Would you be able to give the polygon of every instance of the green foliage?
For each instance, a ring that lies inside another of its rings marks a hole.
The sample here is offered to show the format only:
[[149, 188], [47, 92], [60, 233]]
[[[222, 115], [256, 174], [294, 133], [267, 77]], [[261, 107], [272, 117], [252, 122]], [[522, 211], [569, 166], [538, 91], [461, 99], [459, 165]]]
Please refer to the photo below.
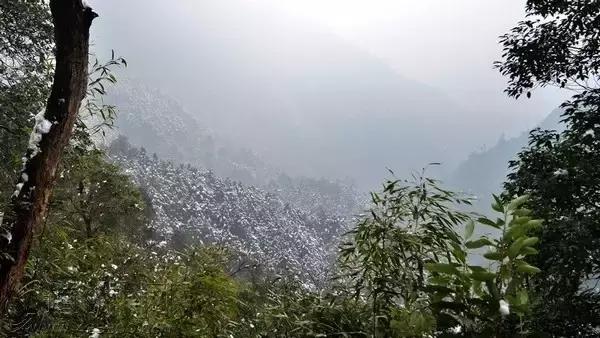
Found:
[[84, 240], [73, 239], [68, 229], [57, 227], [40, 239], [40, 244], [33, 253], [28, 266], [26, 282], [20, 296], [11, 311], [12, 324], [10, 328], [11, 335], [22, 336], [36, 332], [44, 336], [83, 336], [90, 328], [101, 327], [107, 322], [113, 320], [116, 306], [115, 301], [125, 293], [139, 292], [139, 283], [147, 278], [149, 271], [144, 268], [152, 258], [135, 246], [121, 238], [101, 236]]
[[278, 277], [274, 280], [269, 278], [246, 289], [242, 296], [244, 316], [242, 321], [233, 322], [231, 326], [239, 336], [250, 337], [307, 337], [346, 336], [367, 337], [366, 329], [369, 325], [369, 312], [366, 304], [352, 299], [324, 291], [320, 293], [309, 290], [303, 283], [295, 279]]
[[104, 137], [106, 134], [106, 128], [113, 128], [116, 117], [116, 106], [105, 104], [104, 97], [108, 92], [107, 90], [108, 86], [113, 85], [117, 83], [117, 79], [114, 74], [114, 70], [120, 67], [126, 67], [127, 63], [125, 59], [121, 57], [116, 57], [113, 49], [110, 59], [102, 64], [96, 57], [90, 66], [88, 71], [89, 81], [85, 99], [82, 106], [76, 125], [76, 135], [94, 135], [100, 132]]
[[226, 254], [220, 249], [205, 248], [203, 249], [191, 249], [181, 253], [170, 253], [159, 258], [160, 262], [154, 266], [153, 276], [140, 286], [144, 293], [133, 297], [124, 297], [118, 301], [118, 307], [114, 313], [115, 321], [107, 324], [109, 332], [122, 332], [134, 337], [166, 336], [172, 337], [218, 336], [226, 333], [230, 320], [234, 319], [238, 311], [238, 285], [224, 270]]
[[600, 67], [600, 24], [600, 0], [582, 1], [554, 0], [527, 0], [527, 17], [507, 34], [501, 37], [504, 52], [502, 61], [496, 64], [503, 75], [509, 77], [509, 85], [506, 91], [511, 96], [518, 97], [524, 93], [529, 97], [533, 88], [552, 85], [574, 89], [590, 90], [598, 87], [598, 82]]
[[[536, 252], [534, 247], [538, 240], [535, 236], [529, 238], [528, 234], [540, 227], [541, 221], [528, 217], [530, 212], [522, 207], [529, 197], [521, 196], [504, 205], [496, 196], [492, 208], [502, 215], [495, 221], [484, 217], [478, 218], [478, 223], [501, 230], [500, 236], [496, 238], [481, 236], [476, 239], [470, 239], [472, 223], [468, 222], [464, 245], [456, 246], [455, 260], [448, 263], [431, 262], [425, 266], [430, 273], [427, 291], [431, 297], [431, 304], [438, 319], [438, 330], [451, 332], [453, 328], [459, 327], [462, 334], [493, 336], [504, 336], [514, 334], [519, 331], [525, 333], [518, 325], [520, 320], [529, 313], [530, 304], [526, 283], [530, 276], [541, 271], [528, 263], [528, 257]], [[486, 248], [483, 256], [488, 264], [474, 265], [461, 258], [469, 256], [469, 249], [479, 249]]]
[[226, 327], [237, 312], [237, 283], [224, 272], [224, 260], [227, 256], [222, 250], [213, 248], [189, 249], [181, 253], [157, 248], [151, 250], [132, 244], [120, 236], [100, 236], [82, 241], [70, 237], [67, 231], [58, 230], [42, 240], [29, 265], [28, 283], [24, 288], [22, 296], [11, 312], [14, 321], [10, 333], [18, 335], [34, 334], [41, 337], [68, 337], [89, 335], [94, 328], [109, 336], [130, 337], [150, 337], [157, 336], [180, 337], [216, 336], [227, 331]]
[[[109, 234], [115, 232], [128, 232], [131, 238], [137, 235], [136, 242], [140, 242], [150, 234], [145, 233], [147, 221], [145, 204], [138, 188], [133, 184], [128, 176], [124, 175], [118, 167], [107, 162], [103, 153], [97, 150], [74, 152], [67, 155], [63, 162], [62, 171], [54, 192], [54, 197], [49, 208], [49, 218], [51, 223], [60, 224], [76, 232], [74, 236], [81, 239], [91, 238], [97, 234]], [[127, 227], [122, 226], [127, 223]]]
[[566, 128], [564, 132], [535, 130], [531, 133], [529, 146], [518, 154], [517, 160], [511, 162], [511, 172], [505, 185], [506, 195], [529, 194], [531, 198], [527, 204], [533, 211], [532, 217], [546, 219], [537, 235], [540, 239], [539, 254], [532, 257], [532, 262], [543, 271], [532, 280], [535, 308], [531, 323], [533, 329], [545, 335], [568, 335], [570, 331], [585, 334], [595, 334], [594, 327], [600, 326], [600, 292], [594, 286], [600, 271], [600, 228], [598, 224], [600, 199], [600, 176], [597, 169], [600, 164], [600, 96], [598, 91], [589, 91], [575, 96], [573, 100], [564, 105], [565, 111], [563, 117]]
[[[324, 289], [316, 290], [293, 277], [251, 272], [236, 278], [239, 255], [217, 247], [193, 247], [176, 250], [163, 242], [145, 241], [147, 220], [143, 208], [127, 207], [142, 202], [136, 188], [113, 166], [105, 162], [100, 152], [90, 151], [68, 160], [44, 231], [40, 234], [28, 265], [26, 281], [4, 324], [5, 334], [18, 336], [59, 337], [91, 336], [95, 331], [102, 336], [117, 337], [418, 337], [431, 335], [514, 333], [522, 317], [528, 314], [529, 295], [525, 287], [526, 278], [538, 270], [526, 261], [537, 241], [527, 234], [541, 225], [520, 205], [527, 201], [522, 197], [504, 205], [498, 199], [493, 208], [503, 215], [503, 219], [478, 218], [478, 224], [504, 233], [500, 238], [476, 236], [476, 224], [469, 214], [454, 209], [470, 202], [439, 187], [435, 180], [416, 176], [413, 182], [389, 181], [381, 194], [373, 194], [373, 205], [370, 216], [364, 218], [350, 234], [350, 242], [342, 247], [339, 278]], [[478, 248], [489, 247], [490, 266], [476, 266], [469, 262], [469, 247]], [[510, 315], [502, 316], [499, 311], [501, 300], [508, 303]], [[454, 230], [461, 224], [466, 227], [464, 239]], [[94, 214], [91, 232], [84, 219]], [[81, 181], [85, 187], [97, 187], [82, 195]]]
[[[403, 320], [394, 319], [394, 315], [425, 309], [428, 303], [422, 292], [425, 285], [426, 275], [425, 267], [428, 262], [434, 261], [439, 263], [436, 267], [441, 270], [451, 271], [455, 268], [451, 265], [457, 258], [465, 262], [466, 258], [459, 249], [460, 237], [455, 230], [456, 226], [469, 219], [468, 214], [453, 209], [454, 205], [469, 205], [470, 201], [439, 187], [438, 181], [420, 176], [414, 176], [412, 182], [404, 182], [397, 180], [387, 182], [381, 194], [372, 193], [373, 206], [369, 214], [349, 233], [350, 241], [343, 244], [340, 250], [340, 280], [349, 285], [357, 299], [365, 299], [371, 306], [372, 334], [383, 336], [397, 334], [391, 331]], [[396, 311], [400, 307], [405, 308], [402, 312]]]
[[575, 332], [583, 336], [597, 336], [600, 325], [600, 294], [595, 286], [600, 272], [599, 264], [600, 232], [598, 225], [598, 192], [600, 188], [598, 177], [599, 145], [597, 136], [599, 129], [600, 90], [598, 86], [600, 61], [600, 1], [528, 0], [527, 5], [528, 17], [501, 40], [504, 47], [504, 60], [497, 64], [502, 74], [509, 77], [508, 94], [516, 97], [537, 87], [552, 85], [577, 90], [577, 95], [561, 106], [566, 110], [562, 117], [567, 129], [561, 133], [544, 130], [534, 130], [530, 135], [529, 146], [518, 154], [518, 158], [510, 163], [512, 171], [505, 186], [507, 196], [526, 194], [531, 196], [528, 206], [533, 210], [533, 216], [547, 220], [537, 233], [540, 239], [539, 254], [531, 258], [542, 271], [531, 280], [534, 307], [529, 326], [541, 336], [569, 336]]
[[29, 120], [42, 109], [48, 96], [53, 73], [52, 61], [53, 35], [53, 28], [48, 6], [44, 0], [21, 0], [7, 1], [0, 1], [0, 145], [0, 210], [4, 210], [9, 198], [14, 190], [14, 183], [21, 166], [21, 159], [27, 146], [28, 132], [33, 124]]

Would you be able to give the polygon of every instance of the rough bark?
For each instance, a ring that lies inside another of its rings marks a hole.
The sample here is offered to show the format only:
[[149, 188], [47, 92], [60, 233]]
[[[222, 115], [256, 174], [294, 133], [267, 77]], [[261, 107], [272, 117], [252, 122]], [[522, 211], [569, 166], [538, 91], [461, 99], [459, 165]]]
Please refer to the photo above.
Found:
[[50, 0], [50, 7], [53, 19], [56, 48], [56, 67], [50, 96], [47, 102], [44, 118], [52, 123], [48, 133], [40, 133], [41, 137], [38, 144], [38, 150], [30, 148], [24, 158], [24, 166], [17, 183], [17, 189], [12, 198], [10, 208], [5, 215], [0, 231], [0, 316], [17, 289], [23, 276], [34, 234], [46, 216], [48, 203], [64, 148], [68, 145], [82, 100], [86, 95], [89, 45], [89, 31], [92, 21], [97, 15], [80, 0]]

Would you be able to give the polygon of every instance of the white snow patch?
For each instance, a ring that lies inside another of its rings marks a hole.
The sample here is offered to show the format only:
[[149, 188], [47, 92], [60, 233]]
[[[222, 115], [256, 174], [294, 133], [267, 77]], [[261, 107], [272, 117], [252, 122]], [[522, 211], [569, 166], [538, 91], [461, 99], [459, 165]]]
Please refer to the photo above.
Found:
[[449, 331], [454, 334], [460, 334], [462, 331], [462, 327], [461, 325], [457, 325], [457, 326], [450, 328], [450, 330]]
[[95, 328], [92, 330], [92, 334], [88, 337], [91, 338], [99, 338], [100, 336], [101, 331], [97, 328]]
[[593, 137], [595, 136], [595, 134], [594, 130], [590, 129], [586, 131], [583, 136], [584, 137], [590, 136]]
[[16, 197], [18, 197], [24, 184], [25, 183], [18, 183], [16, 186], [16, 188], [14, 192], [13, 191], [13, 196]]
[[36, 156], [40, 151], [39, 147], [39, 143], [42, 139], [42, 135], [47, 134], [50, 130], [53, 124], [45, 118], [45, 110], [41, 110], [35, 117], [35, 123], [32, 131], [30, 137], [28, 145], [28, 149], [32, 151], [28, 159], [30, 159]]
[[568, 175], [568, 171], [565, 169], [558, 169], [553, 173], [555, 177], [556, 176], [561, 176]]
[[[9, 244], [11, 243], [12, 239], [12, 235], [11, 233], [7, 231], [6, 233], [2, 234], [2, 237], [6, 238]], [[1, 217], [0, 219], [1, 221]]]
[[499, 303], [499, 311], [502, 316], [506, 316], [510, 314], [510, 312], [509, 303], [504, 300], [500, 300]]

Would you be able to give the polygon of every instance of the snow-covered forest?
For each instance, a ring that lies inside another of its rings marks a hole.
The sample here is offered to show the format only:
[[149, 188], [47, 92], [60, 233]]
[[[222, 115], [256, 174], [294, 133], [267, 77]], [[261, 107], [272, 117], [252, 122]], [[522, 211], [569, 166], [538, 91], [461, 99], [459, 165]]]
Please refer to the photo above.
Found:
[[450, 4], [434, 0], [396, 2], [389, 0], [360, 1], [266, 0], [175, 1], [0, 0], [0, 337], [600, 337], [600, 87], [600, 1], [529, 0], [516, 3], [459, 0]]

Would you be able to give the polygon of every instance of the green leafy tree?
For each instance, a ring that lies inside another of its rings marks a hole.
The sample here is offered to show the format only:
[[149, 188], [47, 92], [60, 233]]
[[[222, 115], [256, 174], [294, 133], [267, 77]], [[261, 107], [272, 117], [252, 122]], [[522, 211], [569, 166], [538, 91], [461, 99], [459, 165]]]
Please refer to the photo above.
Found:
[[[400, 333], [392, 331], [394, 327], [400, 327], [399, 323], [407, 319], [400, 315], [419, 316], [416, 320], [422, 323], [429, 323], [428, 304], [423, 292], [427, 276], [425, 265], [431, 261], [451, 263], [460, 248], [461, 238], [456, 232], [456, 226], [468, 220], [469, 215], [453, 208], [458, 205], [469, 205], [470, 201], [440, 187], [437, 181], [421, 176], [414, 176], [411, 182], [396, 180], [388, 181], [384, 186], [383, 193], [372, 193], [373, 206], [368, 214], [349, 234], [351, 239], [342, 245], [340, 252], [340, 279], [352, 289], [357, 299], [364, 299], [371, 307], [371, 335], [388, 336]], [[425, 325], [416, 325], [420, 327], [409, 335], [418, 335], [418, 331], [426, 332], [432, 328]]]
[[537, 302], [532, 324], [535, 329], [545, 334], [568, 335], [574, 332], [585, 334], [598, 334], [596, 327], [600, 326], [600, 292], [596, 286], [600, 273], [600, 175], [597, 169], [600, 163], [600, 95], [584, 93], [565, 105], [564, 122], [567, 128], [562, 132], [536, 130], [531, 133], [529, 146], [521, 152], [511, 164], [512, 171], [505, 185], [507, 195], [528, 194], [532, 197], [528, 203], [535, 216], [546, 220], [539, 234], [541, 241], [540, 252], [534, 263], [543, 270], [533, 281]]
[[147, 228], [148, 220], [146, 216], [145, 204], [138, 187], [135, 186], [129, 177], [123, 174], [119, 168], [112, 164], [108, 163], [103, 152], [96, 150], [90, 150], [67, 158], [64, 162], [60, 178], [54, 192], [54, 196], [49, 215], [51, 222], [71, 227], [77, 233], [80, 238], [93, 238], [97, 233], [107, 234], [117, 232], [128, 232], [130, 239], [134, 236], [141, 236], [137, 241], [143, 241], [145, 231], [150, 235]]
[[590, 90], [598, 87], [600, 67], [600, 0], [581, 1], [559, 0], [527, 0], [526, 5], [527, 17], [500, 40], [504, 52], [502, 61], [496, 63], [497, 67], [504, 76], [508, 77], [509, 81], [506, 91], [510, 96], [518, 97], [525, 93], [529, 97], [533, 89], [549, 85], [578, 90]]
[[527, 5], [527, 18], [500, 40], [504, 47], [504, 60], [496, 64], [501, 72], [510, 79], [507, 94], [517, 97], [538, 87], [553, 85], [577, 91], [572, 99], [562, 105], [565, 110], [563, 120], [567, 129], [563, 132], [536, 130], [531, 133], [529, 144], [510, 165], [513, 171], [505, 185], [507, 196], [526, 194], [531, 196], [529, 203], [535, 216], [546, 220], [540, 232], [540, 252], [534, 263], [543, 270], [532, 282], [535, 307], [531, 322], [532, 328], [544, 335], [599, 335], [600, 297], [595, 284], [599, 279], [598, 252], [600, 236], [597, 211], [598, 197], [598, 143], [600, 99], [599, 75], [600, 67], [600, 1], [528, 0]]
[[[496, 197], [492, 208], [501, 215], [495, 220], [484, 217], [477, 218], [478, 223], [494, 230], [495, 236], [480, 236], [472, 239], [477, 222], [473, 221], [467, 222], [465, 227], [464, 244], [456, 248], [453, 253], [454, 259], [446, 263], [433, 261], [427, 264], [427, 269], [430, 273], [427, 291], [430, 296], [431, 304], [437, 319], [438, 330], [447, 334], [494, 337], [510, 337], [521, 334], [526, 335], [525, 329], [521, 323], [530, 310], [529, 294], [526, 283], [531, 276], [541, 271], [528, 262], [530, 256], [539, 253], [535, 247], [539, 238], [527, 235], [541, 226], [542, 221], [531, 217], [531, 211], [520, 206], [527, 201], [527, 195], [504, 204]], [[488, 264], [474, 265], [468, 261], [469, 255], [478, 254], [485, 248], [483, 255]]]

